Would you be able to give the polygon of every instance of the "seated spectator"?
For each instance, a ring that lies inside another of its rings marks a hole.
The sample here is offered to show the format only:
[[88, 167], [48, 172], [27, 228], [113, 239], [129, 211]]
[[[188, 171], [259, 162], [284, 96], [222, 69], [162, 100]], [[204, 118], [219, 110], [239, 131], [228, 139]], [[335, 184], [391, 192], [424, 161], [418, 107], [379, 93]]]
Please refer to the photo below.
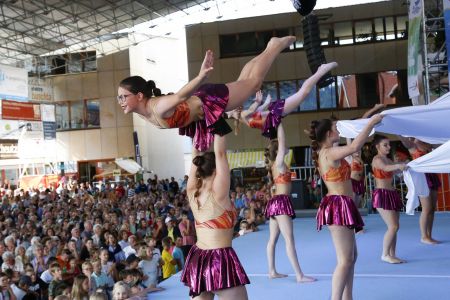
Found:
[[11, 288], [17, 300], [22, 300], [25, 295], [29, 292], [29, 289], [32, 284], [32, 281], [30, 276], [24, 275], [22, 276], [21, 276], [17, 285], [12, 283]]
[[81, 275], [76, 276], [72, 287], [71, 296], [70, 300], [87, 300], [89, 296], [89, 281], [88, 277], [83, 274], [79, 274]]
[[138, 255], [141, 259], [138, 266], [142, 271], [144, 276], [143, 278], [143, 282], [146, 287], [156, 287], [158, 282], [158, 270], [161, 266], [162, 261], [159, 257], [153, 254], [153, 249], [145, 244], [140, 246], [139, 250]]
[[50, 267], [50, 273], [52, 277], [52, 279], [49, 285], [48, 290], [48, 296], [49, 300], [54, 300], [54, 298], [59, 294], [56, 294], [56, 290], [57, 286], [63, 283], [63, 276], [62, 269], [59, 264], [60, 263], [53, 263]]
[[170, 277], [174, 274], [177, 272], [175, 272], [176, 268], [175, 267], [177, 263], [170, 252], [171, 244], [171, 240], [169, 237], [165, 237], [162, 241], [163, 248], [162, 255], [163, 264], [162, 268], [163, 278], [164, 280]]

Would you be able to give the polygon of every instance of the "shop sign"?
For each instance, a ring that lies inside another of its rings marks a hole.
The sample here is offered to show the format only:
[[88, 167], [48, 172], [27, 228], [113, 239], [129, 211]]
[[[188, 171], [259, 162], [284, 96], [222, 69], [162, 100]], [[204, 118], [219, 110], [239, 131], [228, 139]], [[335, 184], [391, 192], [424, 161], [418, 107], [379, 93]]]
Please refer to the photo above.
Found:
[[18, 140], [0, 140], [0, 159], [14, 159], [18, 158]]
[[28, 97], [30, 101], [44, 101], [48, 102], [53, 101], [53, 92], [52, 87], [47, 80], [40, 78], [35, 78], [32, 77], [28, 78], [28, 91], [29, 97]]
[[36, 104], [20, 102], [6, 100], [2, 100], [2, 119], [7, 120], [23, 120], [40, 121], [41, 119], [40, 105]]

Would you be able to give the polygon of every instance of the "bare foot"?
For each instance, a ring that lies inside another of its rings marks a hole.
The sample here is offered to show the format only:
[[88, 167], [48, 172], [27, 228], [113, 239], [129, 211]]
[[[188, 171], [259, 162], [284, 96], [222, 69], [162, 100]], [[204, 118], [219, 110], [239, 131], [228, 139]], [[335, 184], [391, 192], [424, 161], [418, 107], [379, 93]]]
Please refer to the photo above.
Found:
[[397, 258], [398, 257], [386, 256], [381, 256], [381, 260], [388, 263], [393, 264], [397, 264], [404, 263], [407, 261]]
[[296, 38], [295, 36], [287, 36], [280, 38], [276, 37], [272, 37], [267, 46], [267, 47], [272, 46], [282, 50], [288, 47], [295, 42]]
[[433, 245], [438, 244], [441, 242], [436, 240], [435, 240], [431, 238], [422, 238], [421, 241], [422, 243], [427, 244]]
[[317, 73], [322, 76], [324, 75], [330, 71], [338, 66], [339, 65], [335, 62], [331, 62], [329, 63], [320, 65], [316, 72]]
[[316, 281], [317, 279], [312, 277], [303, 275], [304, 276], [298, 277], [296, 279], [297, 283], [308, 283]]
[[283, 274], [281, 274], [276, 272], [274, 273], [270, 273], [269, 275], [269, 279], [271, 279], [284, 278], [288, 276], [289, 275]]

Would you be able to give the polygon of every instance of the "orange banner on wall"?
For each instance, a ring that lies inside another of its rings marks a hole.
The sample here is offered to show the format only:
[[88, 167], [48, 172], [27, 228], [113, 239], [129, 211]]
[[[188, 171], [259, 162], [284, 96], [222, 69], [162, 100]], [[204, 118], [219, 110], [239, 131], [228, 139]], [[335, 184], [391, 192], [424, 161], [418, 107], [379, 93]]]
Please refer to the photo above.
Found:
[[36, 104], [6, 100], [2, 100], [2, 119], [11, 120], [21, 120], [40, 121], [41, 119], [40, 105]]

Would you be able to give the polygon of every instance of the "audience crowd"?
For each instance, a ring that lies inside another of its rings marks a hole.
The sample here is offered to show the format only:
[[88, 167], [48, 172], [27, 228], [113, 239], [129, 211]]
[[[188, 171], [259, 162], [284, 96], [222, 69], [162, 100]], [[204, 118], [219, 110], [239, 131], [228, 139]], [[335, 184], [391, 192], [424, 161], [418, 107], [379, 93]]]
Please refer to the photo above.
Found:
[[[161, 180], [155, 175], [153, 179], [135, 183], [129, 181], [117, 184], [101, 183], [95, 186], [91, 184], [63, 178], [57, 187], [43, 187], [26, 190], [3, 184], [0, 190], [1, 205], [0, 210], [0, 299], [48, 299], [52, 300], [71, 299], [113, 299], [146, 298], [147, 293], [159, 290], [158, 283], [182, 270], [190, 248], [196, 241], [194, 221], [186, 196], [187, 175], [178, 183], [174, 178]], [[258, 186], [246, 188], [237, 187], [229, 193], [240, 215], [235, 227], [235, 237], [255, 231], [258, 225], [265, 222], [263, 207], [270, 198], [270, 190], [262, 183]]]

